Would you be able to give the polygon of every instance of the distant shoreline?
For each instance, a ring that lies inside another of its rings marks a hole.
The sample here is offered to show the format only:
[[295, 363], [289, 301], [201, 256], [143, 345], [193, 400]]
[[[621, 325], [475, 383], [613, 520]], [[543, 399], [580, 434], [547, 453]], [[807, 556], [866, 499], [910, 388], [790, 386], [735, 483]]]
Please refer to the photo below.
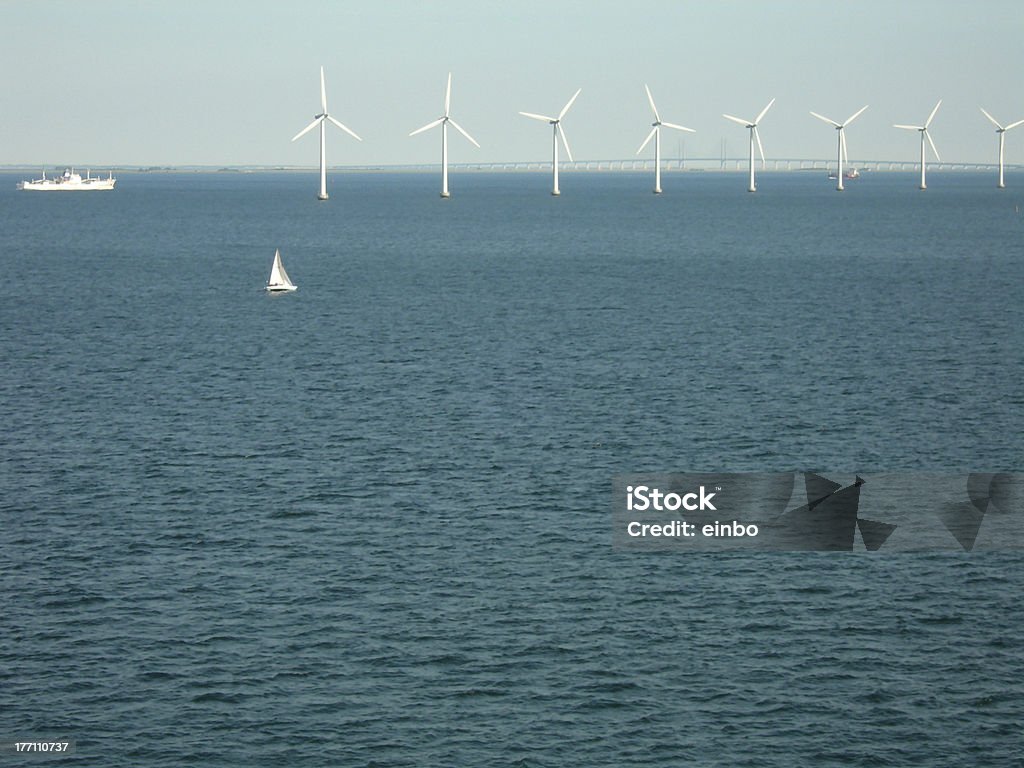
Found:
[[[226, 166], [200, 165], [148, 166], [112, 164], [49, 163], [0, 165], [0, 173], [38, 175], [42, 170], [57, 175], [66, 168], [87, 169], [99, 176], [112, 172], [120, 174], [166, 173], [288, 173], [317, 174], [320, 168], [313, 166], [276, 166], [248, 165]], [[696, 158], [683, 161], [676, 159], [663, 160], [662, 173], [747, 173], [747, 159], [730, 158], [726, 160]], [[615, 160], [560, 162], [562, 172], [596, 173], [645, 173], [654, 171], [653, 160], [628, 160]], [[449, 171], [484, 173], [551, 173], [551, 161], [449, 164]], [[440, 164], [397, 164], [393, 165], [368, 165], [328, 166], [327, 171], [333, 174], [356, 173], [439, 173]], [[836, 167], [827, 160], [791, 160], [770, 161], [765, 168], [758, 167], [758, 173], [825, 172]], [[900, 161], [874, 160], [849, 163], [851, 167], [867, 173], [910, 172], [920, 171], [918, 163]], [[988, 172], [997, 169], [997, 164], [974, 162], [928, 162], [928, 170], [939, 172]], [[1005, 171], [1010, 172], [1024, 171], [1024, 164], [1005, 164]]]

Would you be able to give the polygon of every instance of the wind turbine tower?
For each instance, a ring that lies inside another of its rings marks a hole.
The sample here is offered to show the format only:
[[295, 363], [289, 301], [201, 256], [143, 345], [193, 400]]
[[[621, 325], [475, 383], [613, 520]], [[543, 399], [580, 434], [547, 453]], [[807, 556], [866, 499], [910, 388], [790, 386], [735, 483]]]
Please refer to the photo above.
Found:
[[565, 105], [557, 117], [552, 117], [526, 112], [519, 112], [522, 115], [551, 124], [553, 128], [553, 146], [552, 150], [553, 164], [553, 186], [551, 194], [555, 196], [560, 195], [558, 180], [559, 173], [558, 156], [558, 143], [560, 137], [570, 162], [573, 158], [561, 122], [564, 117], [582, 90], [578, 89]]
[[923, 190], [927, 189], [926, 182], [926, 153], [925, 144], [926, 140], [931, 147], [936, 159], [941, 161], [934, 143], [929, 133], [928, 129], [932, 121], [942, 102], [941, 98], [935, 106], [924, 125], [920, 126], [897, 124], [894, 127], [907, 130], [914, 130], [919, 131], [921, 135], [920, 144], [920, 166], [921, 172], [919, 189]]
[[981, 111], [996, 127], [999, 138], [998, 159], [999, 172], [998, 179], [998, 188], [1002, 189], [1005, 188], [1004, 175], [1004, 153], [1005, 133], [1010, 130], [1024, 123], [1024, 119], [1005, 126], [1003, 126], [997, 121], [985, 110], [981, 107]]
[[446, 199], [450, 197], [448, 185], [448, 147], [447, 128], [449, 123], [460, 132], [467, 139], [479, 149], [479, 145], [461, 126], [450, 117], [451, 89], [451, 73], [449, 73], [445, 95], [444, 112], [442, 116], [422, 127], [411, 132], [410, 137], [440, 125], [442, 137], [442, 186], [440, 196]]
[[755, 176], [754, 155], [753, 149], [756, 140], [762, 162], [763, 169], [766, 164], [763, 148], [757, 129], [758, 125], [770, 108], [774, 103], [775, 99], [773, 98], [754, 120], [750, 121], [729, 115], [723, 113], [723, 117], [746, 127], [749, 131], [749, 179], [748, 192], [756, 192]]
[[347, 127], [328, 114], [325, 85], [324, 70], [322, 65], [320, 69], [321, 101], [321, 112], [315, 116], [311, 123], [290, 140], [293, 142], [314, 128], [319, 126], [320, 132], [320, 190], [318, 196], [318, 200], [327, 200], [328, 196], [326, 188], [326, 160], [325, 137], [325, 122], [329, 121], [356, 139], [362, 141], [360, 137]]
[[862, 113], [866, 110], [868, 105], [865, 105], [841, 124], [812, 111], [810, 114], [815, 117], [834, 126], [838, 133], [837, 164], [837, 191], [844, 191], [843, 180], [844, 172], [843, 165], [844, 161], [848, 163], [847, 149], [845, 137], [845, 128]]
[[692, 129], [660, 120], [661, 119], [648, 86], [644, 85], [650, 105], [655, 118], [652, 129], [636, 153], [638, 156], [653, 138], [655, 143], [655, 177], [654, 194], [661, 194], [661, 151], [660, 130], [662, 126], [686, 132], [696, 132]]

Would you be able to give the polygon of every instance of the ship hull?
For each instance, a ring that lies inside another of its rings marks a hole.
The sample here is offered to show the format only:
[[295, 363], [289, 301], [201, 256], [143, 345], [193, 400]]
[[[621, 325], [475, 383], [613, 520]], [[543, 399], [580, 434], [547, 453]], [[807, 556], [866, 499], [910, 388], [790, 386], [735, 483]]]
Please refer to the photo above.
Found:
[[74, 183], [58, 183], [47, 180], [46, 182], [33, 181], [29, 182], [21, 182], [17, 188], [26, 191], [90, 191], [113, 190], [117, 180], [102, 179], [104, 180], [94, 180], [90, 182]]

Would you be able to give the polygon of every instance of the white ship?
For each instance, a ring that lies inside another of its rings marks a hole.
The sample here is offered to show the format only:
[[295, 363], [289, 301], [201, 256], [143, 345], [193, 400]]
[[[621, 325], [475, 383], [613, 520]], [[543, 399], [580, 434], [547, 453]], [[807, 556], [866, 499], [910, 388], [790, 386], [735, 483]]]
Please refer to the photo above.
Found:
[[62, 175], [52, 179], [48, 179], [44, 169], [42, 179], [18, 182], [17, 186], [18, 190], [59, 191], [78, 191], [101, 190], [112, 190], [117, 182], [110, 172], [107, 179], [91, 177], [89, 171], [84, 179], [72, 169], [66, 169]]

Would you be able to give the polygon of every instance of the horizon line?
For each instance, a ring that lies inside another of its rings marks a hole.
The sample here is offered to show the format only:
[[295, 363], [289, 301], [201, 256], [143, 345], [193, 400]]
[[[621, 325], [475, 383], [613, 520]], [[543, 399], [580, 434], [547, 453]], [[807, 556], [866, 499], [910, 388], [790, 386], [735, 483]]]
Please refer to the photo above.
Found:
[[[115, 163], [0, 163], [0, 172], [26, 172], [55, 169], [96, 169], [98, 174], [113, 170], [128, 172], [150, 172], [184, 170], [210, 171], [319, 172], [319, 166], [272, 163]], [[673, 172], [702, 171], [733, 173], [748, 170], [748, 157], [725, 157], [662, 158], [662, 170]], [[567, 161], [559, 161], [560, 169], [588, 172], [640, 172], [654, 169], [654, 160], [650, 158], [614, 158]], [[550, 159], [451, 163], [448, 168], [478, 172], [526, 172], [551, 170], [552, 164]], [[759, 172], [799, 172], [829, 170], [837, 164], [834, 158], [785, 158], [769, 159], [766, 166], [757, 168]], [[335, 172], [380, 171], [428, 172], [441, 170], [441, 163], [369, 163], [328, 165], [327, 169]], [[849, 166], [872, 172], [909, 172], [920, 168], [920, 160], [871, 159], [849, 160]], [[962, 161], [936, 161], [927, 161], [928, 169], [968, 171], [998, 169], [998, 162]], [[1024, 163], [1004, 163], [1005, 170], [1023, 170]]]

